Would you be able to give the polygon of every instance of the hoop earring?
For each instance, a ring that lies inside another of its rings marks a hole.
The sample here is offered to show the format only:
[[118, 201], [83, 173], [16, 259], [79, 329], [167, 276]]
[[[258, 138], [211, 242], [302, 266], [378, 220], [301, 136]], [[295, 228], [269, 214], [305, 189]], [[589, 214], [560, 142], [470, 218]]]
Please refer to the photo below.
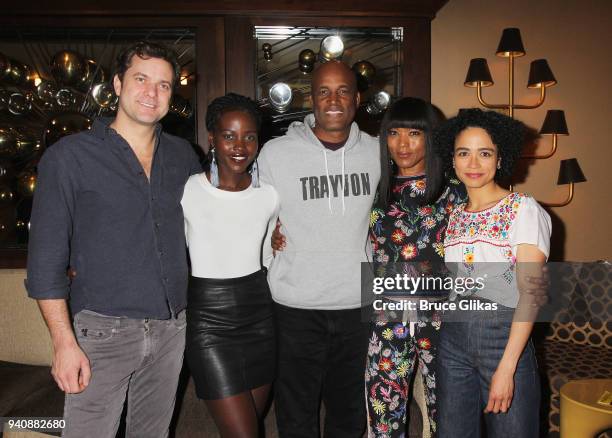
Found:
[[217, 187], [219, 186], [219, 182], [218, 167], [216, 162], [216, 158], [215, 149], [213, 146], [211, 150], [212, 158], [210, 165], [210, 182], [213, 187]]
[[251, 176], [251, 186], [255, 188], [259, 188], [260, 187], [259, 178], [259, 173], [257, 159], [255, 159], [251, 168], [250, 174]]

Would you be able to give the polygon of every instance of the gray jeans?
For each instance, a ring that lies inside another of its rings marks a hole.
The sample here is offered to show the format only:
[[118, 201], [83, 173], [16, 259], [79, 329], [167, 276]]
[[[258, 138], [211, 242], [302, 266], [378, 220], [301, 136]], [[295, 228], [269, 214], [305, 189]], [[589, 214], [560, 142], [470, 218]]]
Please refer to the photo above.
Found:
[[84, 310], [75, 315], [74, 326], [78, 343], [89, 359], [92, 373], [90, 384], [81, 394], [66, 394], [64, 413], [66, 427], [62, 436], [68, 438], [114, 438], [118, 428], [126, 396], [128, 400], [126, 424], [126, 437], [131, 438], [145, 438], [166, 437], [174, 407], [179, 374], [182, 366], [185, 341], [185, 311], [180, 312], [176, 319], [162, 320], [111, 317]]

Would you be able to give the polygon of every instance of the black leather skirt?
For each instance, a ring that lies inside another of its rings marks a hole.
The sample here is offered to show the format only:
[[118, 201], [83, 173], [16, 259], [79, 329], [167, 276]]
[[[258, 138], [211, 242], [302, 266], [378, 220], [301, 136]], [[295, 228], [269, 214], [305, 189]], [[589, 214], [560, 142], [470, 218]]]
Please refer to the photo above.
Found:
[[246, 276], [228, 279], [212, 279], [191, 277], [189, 284], [187, 314], [186, 359], [195, 383], [197, 397], [202, 399], [213, 400], [228, 397], [273, 382], [275, 375], [276, 350], [275, 325], [273, 311], [273, 303], [267, 281], [265, 269]]

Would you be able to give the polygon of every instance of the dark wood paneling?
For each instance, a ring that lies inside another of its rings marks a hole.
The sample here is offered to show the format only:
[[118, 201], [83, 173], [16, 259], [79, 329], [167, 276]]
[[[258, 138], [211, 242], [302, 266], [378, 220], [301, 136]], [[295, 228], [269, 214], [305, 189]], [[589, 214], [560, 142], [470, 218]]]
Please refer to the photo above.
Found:
[[318, 16], [328, 16], [332, 15], [370, 17], [374, 16], [395, 17], [424, 17], [433, 18], [435, 14], [448, 0], [380, 0], [376, 1], [366, 0], [311, 0], [305, 1], [287, 0], [177, 0], [172, 2], [164, 0], [107, 0], [103, 2], [83, 2], [79, 0], [50, 1], [46, 0], [30, 0], [26, 2], [12, 2], [10, 6], [3, 8], [3, 14], [28, 15], [105, 15], [126, 16], [149, 15], [249, 15]]
[[402, 55], [402, 71], [403, 81], [402, 94], [405, 96], [419, 97], [428, 101], [431, 99], [431, 43], [430, 20], [426, 19], [415, 19], [406, 20], [408, 21], [404, 26], [404, 36]]
[[223, 17], [202, 18], [198, 26], [196, 46], [196, 57], [198, 77], [197, 82], [197, 123], [198, 143], [206, 152], [208, 148], [208, 140], [205, 119], [206, 109], [209, 102], [216, 97], [225, 94], [226, 90], [225, 85], [226, 68], [225, 59], [226, 48], [225, 43], [225, 26]]
[[293, 16], [281, 17], [253, 16], [249, 18], [254, 26], [290, 26], [313, 27], [317, 26], [324, 27], [400, 27], [412, 22], [405, 18], [399, 17], [378, 17], [374, 16], [365, 18], [361, 17], [341, 16], [309, 17], [291, 17]]
[[27, 259], [27, 250], [23, 249], [0, 249], [0, 269], [18, 269], [25, 268]]
[[0, 25], [7, 26], [21, 26], [25, 27], [32, 26], [71, 27], [112, 28], [132, 27], [139, 28], [172, 27], [184, 28], [187, 27], [197, 27], [202, 21], [203, 17], [185, 16], [187, 17], [167, 16], [143, 16], [125, 17], [103, 16], [96, 17], [72, 15], [56, 16], [44, 16], [32, 14], [25, 16], [12, 16], [8, 14], [2, 14], [0, 17]]
[[255, 44], [253, 36], [253, 26], [250, 18], [246, 17], [226, 17], [225, 22], [225, 30], [226, 58], [225, 62], [226, 72], [226, 90], [254, 98], [255, 96]]

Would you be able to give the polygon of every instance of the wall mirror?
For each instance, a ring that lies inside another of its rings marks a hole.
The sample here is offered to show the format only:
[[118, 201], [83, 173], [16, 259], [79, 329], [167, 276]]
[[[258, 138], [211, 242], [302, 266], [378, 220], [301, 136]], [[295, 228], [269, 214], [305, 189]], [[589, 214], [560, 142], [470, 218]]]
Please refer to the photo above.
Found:
[[64, 136], [89, 128], [95, 116], [113, 116], [117, 107], [117, 100], [110, 82], [114, 61], [117, 55], [125, 46], [140, 40], [160, 42], [172, 47], [178, 55], [181, 66], [181, 79], [174, 95], [169, 114], [161, 121], [166, 131], [183, 137], [195, 144], [196, 130], [196, 95], [195, 31], [189, 28], [163, 28], [155, 29], [125, 28], [49, 28], [39, 26], [30, 28], [6, 28], [0, 31], [0, 249], [27, 247], [30, 213], [37, 180], [36, 165], [45, 149]]
[[356, 119], [361, 128], [369, 132], [375, 132], [381, 115], [395, 96], [401, 96], [402, 64], [401, 60], [403, 31], [402, 27], [374, 28], [359, 27], [352, 28], [255, 26], [256, 74], [256, 98], [265, 112], [264, 136], [272, 137], [283, 134], [290, 122], [302, 119], [312, 108], [310, 89], [311, 74], [317, 64], [333, 59], [341, 60], [351, 67], [357, 76], [362, 101]]

